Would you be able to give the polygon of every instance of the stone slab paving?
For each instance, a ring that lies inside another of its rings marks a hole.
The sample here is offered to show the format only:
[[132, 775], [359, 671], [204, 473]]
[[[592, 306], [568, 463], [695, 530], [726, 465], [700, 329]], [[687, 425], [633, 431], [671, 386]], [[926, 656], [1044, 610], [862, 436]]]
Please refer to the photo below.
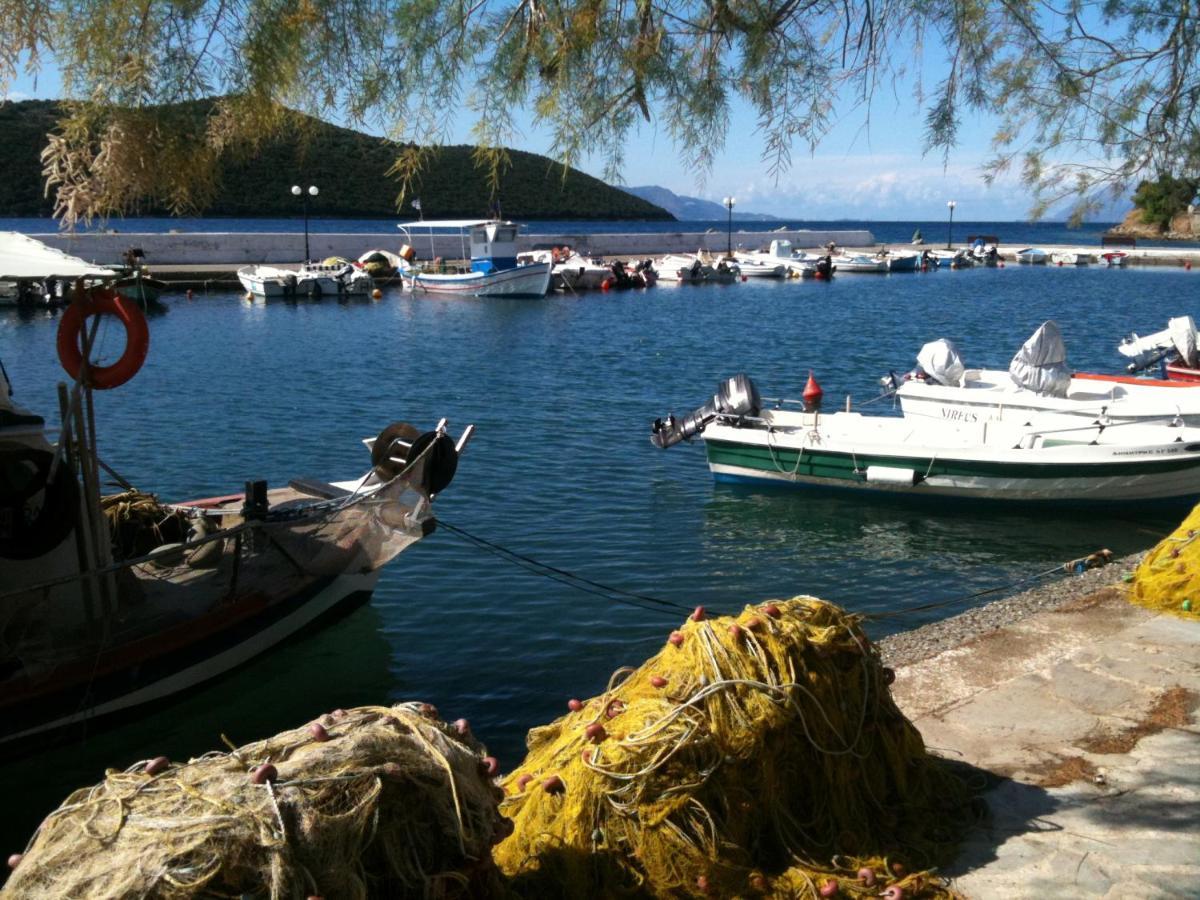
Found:
[[969, 898], [1200, 898], [1200, 623], [1152, 613], [1126, 603], [1117, 589], [1110, 589], [969, 640], [965, 645], [899, 668], [893, 691], [898, 704], [920, 729], [930, 750], [973, 767], [989, 786], [984, 793], [991, 819], [967, 835], [956, 863], [945, 872]]

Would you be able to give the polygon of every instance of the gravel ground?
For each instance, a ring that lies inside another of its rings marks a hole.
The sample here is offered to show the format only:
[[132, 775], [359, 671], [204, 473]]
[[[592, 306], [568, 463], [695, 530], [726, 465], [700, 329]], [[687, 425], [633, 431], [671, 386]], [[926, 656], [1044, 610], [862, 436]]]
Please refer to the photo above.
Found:
[[1048, 610], [1093, 593], [1101, 588], [1120, 582], [1124, 576], [1133, 570], [1144, 555], [1140, 552], [1115, 560], [1107, 566], [1090, 570], [1080, 575], [1051, 576], [1048, 580], [1028, 590], [996, 600], [953, 617], [883, 638], [878, 643], [885, 664], [894, 667], [914, 663], [959, 646], [977, 636], [1001, 628], [1040, 611]]

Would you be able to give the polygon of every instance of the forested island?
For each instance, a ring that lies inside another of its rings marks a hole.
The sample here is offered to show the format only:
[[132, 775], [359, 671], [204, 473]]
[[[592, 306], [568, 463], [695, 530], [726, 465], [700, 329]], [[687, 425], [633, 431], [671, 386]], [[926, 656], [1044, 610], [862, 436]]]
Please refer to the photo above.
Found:
[[[397, 146], [392, 142], [303, 116], [303, 127], [265, 140], [252, 154], [228, 154], [220, 160], [213, 198], [190, 214], [211, 217], [287, 217], [300, 213], [300, 201], [290, 193], [292, 184], [317, 185], [321, 192], [309, 205], [313, 216], [368, 218], [417, 217], [408, 203], [402, 212], [397, 209], [398, 182], [387, 174], [396, 157]], [[503, 216], [517, 219], [670, 220], [674, 217], [664, 209], [575, 169], [564, 173], [562, 166], [545, 156], [510, 149], [511, 166], [502, 174], [496, 198]], [[50, 216], [55, 208], [53, 194], [47, 196], [40, 155], [62, 112], [58, 101], [0, 102], [0, 132], [7, 136], [0, 150], [0, 216]], [[474, 165], [471, 146], [445, 146], [434, 155], [409, 199], [419, 198], [425, 218], [485, 217], [495, 211], [486, 171]], [[136, 209], [140, 215], [168, 215], [166, 204], [147, 203]], [[186, 105], [187, 114], [206, 116], [213, 101], [199, 101]]]

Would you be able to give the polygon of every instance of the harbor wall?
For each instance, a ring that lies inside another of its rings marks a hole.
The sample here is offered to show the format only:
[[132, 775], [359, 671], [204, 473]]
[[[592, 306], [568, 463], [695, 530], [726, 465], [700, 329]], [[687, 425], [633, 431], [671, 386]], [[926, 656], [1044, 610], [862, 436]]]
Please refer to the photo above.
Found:
[[[114, 233], [55, 233], [30, 235], [41, 242], [93, 263], [108, 264], [119, 262], [124, 252], [131, 247], [142, 248], [148, 265], [229, 265], [298, 263], [304, 256], [304, 236], [297, 233]], [[518, 244], [520, 251], [566, 244], [586, 254], [635, 257], [673, 253], [693, 253], [701, 248], [716, 252], [725, 250], [730, 239], [724, 231], [700, 232], [663, 232], [595, 234], [572, 233], [519, 235]], [[732, 246], [755, 250], [775, 239], [790, 240], [796, 249], [814, 249], [831, 241], [840, 246], [865, 247], [875, 243], [870, 230], [792, 230], [775, 232], [735, 231], [731, 235]], [[404, 240], [398, 231], [374, 233], [309, 233], [310, 258], [321, 259], [332, 255], [355, 259], [371, 249], [384, 249], [396, 252]], [[456, 234], [413, 236], [418, 258], [464, 259], [464, 243]]]

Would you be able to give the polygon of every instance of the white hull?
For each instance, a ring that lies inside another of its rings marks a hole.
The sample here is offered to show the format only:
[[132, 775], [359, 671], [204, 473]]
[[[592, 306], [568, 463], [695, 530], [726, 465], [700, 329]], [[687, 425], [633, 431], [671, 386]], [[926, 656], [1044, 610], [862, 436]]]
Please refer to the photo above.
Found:
[[246, 291], [265, 298], [276, 298], [313, 295], [358, 296], [369, 294], [373, 287], [373, 280], [365, 272], [357, 271], [340, 279], [331, 267], [304, 267], [294, 270], [268, 266], [246, 266], [237, 271], [240, 283]]
[[1092, 257], [1088, 254], [1078, 252], [1066, 251], [1060, 251], [1051, 254], [1051, 260], [1055, 265], [1064, 266], [1074, 266], [1087, 265], [1092, 261]]
[[444, 274], [408, 270], [402, 273], [405, 289], [416, 295], [441, 295], [487, 297], [538, 298], [545, 297], [550, 288], [551, 268], [550, 263], [536, 263], [486, 274], [479, 272]]
[[1017, 252], [1016, 256], [1019, 263], [1024, 264], [1046, 264], [1048, 259], [1048, 254], [1043, 250], [1032, 248], [1028, 248]]
[[1178, 416], [1188, 426], [1200, 426], [1200, 382], [1194, 385], [1152, 380], [1077, 378], [1071, 380], [1066, 397], [1052, 397], [1017, 388], [1007, 372], [995, 370], [968, 370], [963, 387], [933, 384], [917, 380], [906, 381], [895, 391], [904, 416], [917, 416], [938, 421], [973, 423], [990, 422], [1010, 422], [1018, 424], [1051, 417], [1077, 423], [1081, 421], [1092, 422], [1104, 417], [1111, 422], [1171, 422]]
[[853, 489], [917, 496], [1035, 502], [1123, 503], [1184, 500], [1200, 494], [1200, 430], [1136, 424], [1112, 428], [1035, 429], [991, 423], [974, 426], [954, 426], [854, 413], [817, 414], [773, 409], [737, 426], [719, 420], [708, 425], [703, 432], [711, 470], [718, 480], [746, 480]]
[[833, 257], [832, 262], [838, 273], [886, 273], [888, 269], [887, 259], [878, 259], [866, 256], [844, 257]]

